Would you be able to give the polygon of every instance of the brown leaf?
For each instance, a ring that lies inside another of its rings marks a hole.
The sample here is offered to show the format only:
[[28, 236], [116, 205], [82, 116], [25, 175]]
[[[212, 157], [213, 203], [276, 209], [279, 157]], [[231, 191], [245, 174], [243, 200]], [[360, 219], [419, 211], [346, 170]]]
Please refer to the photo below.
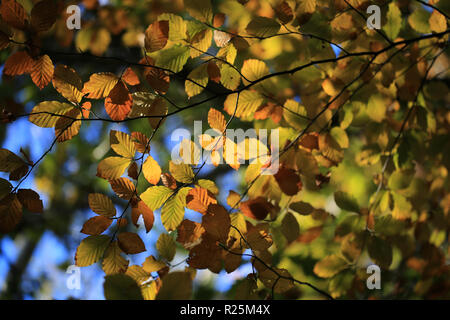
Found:
[[301, 189], [301, 181], [298, 175], [295, 170], [288, 168], [281, 167], [278, 171], [274, 176], [281, 190], [287, 195], [292, 196], [297, 194]]
[[133, 196], [135, 192], [135, 187], [131, 180], [122, 177], [117, 179], [111, 180], [109, 182], [114, 192], [120, 197], [127, 200], [130, 200]]
[[132, 209], [132, 220], [135, 226], [138, 227], [137, 222], [141, 214], [143, 217], [145, 228], [147, 233], [152, 229], [154, 221], [154, 215], [153, 211], [142, 201], [140, 199], [137, 203], [133, 204]]
[[81, 231], [79, 232], [89, 235], [98, 235], [102, 233], [106, 230], [108, 229], [112, 222], [112, 220], [103, 216], [96, 216], [92, 218], [91, 218], [85, 222]]
[[[60, 117], [57, 121], [55, 127], [55, 134], [58, 142], [63, 142], [71, 139], [78, 134], [81, 127], [81, 121], [78, 120], [81, 119], [81, 113], [77, 108], [73, 108], [64, 113], [64, 117]], [[74, 121], [73, 119], [79, 119]]]
[[148, 153], [150, 150], [149, 140], [147, 136], [143, 133], [136, 131], [137, 132], [132, 132], [131, 135], [133, 138], [135, 146], [138, 152], [143, 153]]
[[26, 26], [28, 22], [28, 16], [25, 10], [21, 4], [14, 0], [3, 0], [0, 7], [0, 12], [3, 19], [6, 23], [15, 28], [23, 30]]
[[190, 249], [201, 242], [201, 237], [205, 231], [201, 224], [190, 220], [184, 219], [177, 229], [177, 236], [176, 241], [182, 244], [186, 249]]
[[44, 0], [39, 2], [34, 5], [31, 11], [31, 24], [35, 31], [39, 32], [48, 30], [56, 22], [57, 14], [57, 8], [55, 0]]
[[220, 205], [216, 204], [210, 204], [205, 215], [203, 216], [202, 221], [202, 225], [208, 235], [209, 235], [214, 239], [220, 242], [225, 243], [228, 237], [228, 235], [231, 225], [231, 221], [230, 216], [224, 207]]
[[277, 208], [269, 202], [263, 197], [259, 197], [254, 199], [245, 201], [240, 204], [240, 209], [244, 215], [253, 219], [259, 220], [263, 220], [269, 213], [275, 212]]
[[164, 186], [165, 186], [173, 190], [174, 190], [177, 188], [177, 184], [175, 178], [171, 175], [168, 173], [165, 173], [161, 174], [161, 180]]
[[145, 251], [146, 249], [144, 244], [140, 237], [135, 233], [127, 232], [123, 232], [118, 235], [118, 244], [121, 250], [128, 254], [137, 254]]
[[6, 233], [11, 232], [20, 221], [22, 217], [22, 206], [15, 194], [10, 194], [1, 200], [0, 201], [0, 233]]
[[43, 211], [43, 203], [38, 193], [30, 189], [19, 189], [17, 193], [17, 197], [21, 203], [28, 211], [36, 213], [42, 213]]

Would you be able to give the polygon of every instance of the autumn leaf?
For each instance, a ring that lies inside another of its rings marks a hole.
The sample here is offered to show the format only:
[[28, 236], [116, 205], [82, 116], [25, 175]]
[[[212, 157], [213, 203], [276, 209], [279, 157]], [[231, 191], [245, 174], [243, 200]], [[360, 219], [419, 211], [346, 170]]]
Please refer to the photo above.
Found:
[[149, 155], [146, 159], [143, 164], [142, 171], [144, 175], [144, 176], [148, 182], [155, 185], [159, 182], [161, 175], [161, 169], [158, 163]]
[[156, 248], [158, 251], [160, 256], [168, 261], [172, 261], [174, 257], [176, 252], [176, 245], [174, 240], [170, 235], [163, 233], [161, 233], [156, 243]]
[[88, 199], [89, 205], [93, 212], [94, 212], [102, 216], [104, 216], [110, 218], [115, 216], [116, 214], [116, 210], [113, 203], [111, 199], [105, 195], [98, 193], [90, 193]]
[[123, 82], [119, 80], [113, 88], [109, 93], [105, 100], [105, 109], [108, 114], [112, 120], [119, 121], [125, 120], [131, 110], [133, 102], [132, 96]]
[[142, 240], [136, 233], [126, 232], [121, 232], [117, 237], [118, 241], [118, 245], [122, 251], [123, 250], [126, 254], [135, 254], [140, 253], [146, 251], [145, 246]]
[[92, 75], [91, 74], [89, 81], [85, 83], [82, 90], [83, 94], [87, 94], [87, 98], [95, 99], [99, 99], [107, 97], [110, 93], [113, 88], [115, 87], [119, 80], [118, 77], [111, 73], [97, 73]]
[[56, 21], [57, 17], [57, 7], [55, 2], [51, 0], [44, 0], [39, 2], [34, 5], [31, 11], [31, 24], [34, 29], [38, 32], [49, 30]]
[[64, 97], [71, 102], [78, 103], [80, 102], [83, 96], [82, 90], [83, 88], [83, 83], [81, 79], [78, 75], [75, 70], [65, 65], [58, 64], [54, 70], [52, 82], [55, 89]]
[[2, 19], [7, 23], [13, 27], [19, 29], [24, 30], [28, 22], [28, 16], [21, 4], [14, 0], [7, 0], [3, 1], [0, 7], [0, 11]]
[[103, 257], [104, 253], [108, 246], [110, 241], [110, 237], [106, 235], [93, 235], [95, 236], [90, 236], [82, 240], [76, 251], [75, 260], [76, 265], [82, 267], [91, 265], [99, 261]]
[[111, 225], [112, 221], [112, 220], [103, 216], [98, 216], [91, 218], [85, 222], [81, 231], [79, 232], [89, 235], [98, 235], [102, 233]]
[[97, 176], [109, 180], [116, 179], [121, 177], [125, 171], [127, 167], [133, 162], [129, 159], [121, 157], [107, 157], [101, 161], [98, 165], [97, 172]]
[[164, 48], [166, 44], [168, 39], [169, 25], [169, 21], [156, 21], [150, 25], [145, 32], [145, 47], [148, 52], [152, 52], [160, 50]]
[[[18, 51], [9, 56], [5, 63], [3, 72], [7, 75], [13, 76], [31, 72], [35, 63], [34, 61], [26, 51]], [[11, 0], [6, 3], [15, 2]]]

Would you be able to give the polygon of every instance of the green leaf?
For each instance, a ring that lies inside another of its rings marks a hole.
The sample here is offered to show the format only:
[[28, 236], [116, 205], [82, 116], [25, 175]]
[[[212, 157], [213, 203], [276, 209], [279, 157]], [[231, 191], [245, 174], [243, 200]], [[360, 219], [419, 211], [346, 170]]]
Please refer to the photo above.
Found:
[[349, 146], [349, 140], [345, 130], [340, 127], [333, 127], [330, 132], [330, 134], [332, 137], [341, 148], [348, 148]]
[[385, 240], [379, 237], [375, 236], [371, 236], [368, 240], [368, 250], [369, 256], [373, 259], [375, 263], [379, 265], [380, 267], [388, 269], [392, 262], [393, 254], [392, 250], [392, 246]]
[[167, 49], [161, 50], [156, 53], [156, 58], [155, 65], [163, 68], [168, 69], [176, 73], [181, 71], [189, 58], [190, 57], [189, 48], [188, 46], [174, 46]]
[[402, 21], [401, 12], [396, 3], [395, 2], [391, 2], [388, 7], [387, 17], [387, 21], [383, 28], [383, 29], [386, 33], [386, 34], [390, 39], [394, 40], [398, 35], [402, 26]]
[[178, 182], [187, 183], [192, 183], [194, 178], [194, 174], [192, 169], [190, 165], [182, 163], [178, 164], [177, 164], [170, 160], [169, 165], [169, 170], [172, 175]]
[[210, 0], [184, 0], [185, 7], [189, 14], [194, 18], [202, 22], [209, 23], [213, 22], [212, 21], [213, 14]]
[[[209, 76], [208, 78], [207, 65], [208, 64], [204, 63], [199, 66], [189, 73], [188, 78], [191, 80], [186, 80], [185, 83], [185, 90], [188, 96], [188, 97], [192, 97], [201, 93], [206, 85], [208, 84]], [[194, 81], [189, 81], [192, 80]]]
[[398, 171], [393, 172], [389, 178], [388, 183], [388, 187], [392, 190], [399, 190], [408, 188], [410, 185], [414, 175], [414, 170], [401, 170], [403, 171], [398, 170]]
[[104, 253], [108, 246], [110, 241], [110, 237], [106, 235], [98, 235], [94, 236], [90, 236], [82, 240], [76, 251], [75, 260], [76, 265], [82, 267], [88, 266], [93, 264], [100, 260], [103, 257]]
[[410, 25], [413, 29], [419, 33], [424, 34], [430, 33], [431, 31], [429, 21], [431, 15], [432, 14], [423, 8], [424, 7], [419, 6], [414, 10], [414, 12], [408, 17], [408, 21]]
[[342, 191], [338, 191], [334, 193], [334, 198], [336, 203], [341, 209], [352, 212], [359, 212], [360, 210], [359, 206], [355, 198], [350, 195], [349, 194]]
[[104, 294], [106, 300], [143, 300], [141, 290], [135, 280], [133, 280], [130, 276], [123, 274], [117, 274], [113, 275], [109, 275], [105, 277], [104, 288]]
[[285, 236], [289, 243], [295, 241], [298, 237], [300, 233], [300, 228], [297, 220], [293, 214], [289, 212], [288, 212], [283, 219], [281, 225], [281, 230], [284, 236]]
[[173, 260], [174, 257], [176, 252], [176, 244], [174, 240], [170, 235], [165, 233], [161, 233], [156, 243], [156, 247], [159, 253], [159, 255], [169, 261]]
[[167, 187], [163, 186], [154, 186], [150, 187], [140, 195], [140, 197], [149, 208], [153, 211], [154, 211], [160, 208], [164, 203], [171, 195], [173, 192], [173, 190]]
[[367, 107], [367, 113], [370, 118], [374, 121], [376, 122], [380, 122], [384, 120], [385, 119], [386, 107], [387, 109], [386, 103], [382, 96], [379, 94], [373, 94], [369, 99]]
[[220, 67], [221, 78], [220, 79], [221, 84], [226, 88], [230, 90], [234, 90], [239, 86], [241, 79], [239, 72], [229, 65], [227, 64], [222, 64]]
[[246, 30], [249, 34], [259, 37], [263, 38], [272, 36], [278, 33], [279, 30], [281, 26], [280, 25], [276, 20], [270, 18], [264, 17], [260, 17], [258, 16], [251, 20], [249, 24], [247, 25]]

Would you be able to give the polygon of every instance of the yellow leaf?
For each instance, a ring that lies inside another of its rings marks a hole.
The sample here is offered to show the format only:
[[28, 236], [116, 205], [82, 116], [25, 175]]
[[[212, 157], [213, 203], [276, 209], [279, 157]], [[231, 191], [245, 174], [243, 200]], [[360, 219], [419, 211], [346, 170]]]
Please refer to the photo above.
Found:
[[110, 180], [112, 179], [116, 179], [122, 176], [126, 169], [133, 160], [121, 157], [107, 157], [100, 162], [97, 169], [97, 176], [106, 179]]
[[93, 264], [100, 260], [103, 257], [104, 253], [108, 246], [110, 241], [110, 237], [106, 235], [99, 235], [95, 236], [90, 236], [82, 240], [76, 251], [75, 260], [76, 265], [82, 267], [88, 266]]
[[55, 126], [57, 121], [61, 118], [60, 116], [68, 111], [73, 108], [73, 105], [56, 101], [45, 101], [40, 103], [33, 108], [29, 117], [29, 121], [40, 127], [46, 127], [46, 128]]
[[159, 182], [161, 175], [162, 172], [160, 167], [158, 163], [149, 155], [143, 164], [142, 171], [146, 180], [150, 183], [155, 185]]
[[325, 258], [315, 264], [314, 269], [314, 273], [320, 277], [324, 278], [328, 278], [332, 277], [344, 269], [348, 266], [347, 262], [342, 258], [338, 256], [333, 254], [333, 255], [326, 256]]
[[149, 208], [153, 211], [154, 211], [160, 208], [164, 203], [171, 195], [174, 191], [169, 188], [164, 186], [153, 186], [151, 187], [150, 187], [140, 195], [140, 197]]
[[213, 14], [210, 0], [184, 0], [185, 7], [189, 14], [194, 18], [202, 22], [209, 23], [213, 22], [212, 21]]
[[110, 130], [110, 143], [111, 147], [117, 154], [126, 158], [128, 158], [133, 159], [136, 152], [135, 144], [134, 143], [131, 136], [123, 132], [118, 131], [114, 130]]
[[194, 178], [194, 174], [192, 169], [190, 165], [182, 163], [178, 164], [177, 164], [170, 160], [169, 165], [169, 170], [172, 175], [178, 182], [187, 183], [192, 183]]
[[106, 250], [102, 264], [102, 268], [106, 275], [121, 273], [125, 273], [128, 267], [129, 261], [127, 260], [121, 255], [122, 251], [119, 247], [117, 241], [112, 241], [114, 242], [110, 243], [108, 249]]
[[431, 15], [429, 19], [429, 22], [431, 30], [437, 33], [444, 32], [447, 28], [447, 22], [445, 16], [440, 13], [436, 10], [434, 10]]
[[238, 103], [237, 105], [237, 100], [238, 94], [236, 93], [228, 95], [224, 103], [224, 109], [229, 115], [233, 115], [235, 112], [235, 116], [239, 118], [250, 118], [259, 107], [260, 107], [264, 100], [260, 93], [256, 91], [245, 90], [240, 93]]
[[65, 65], [58, 64], [54, 69], [53, 78], [52, 82], [55, 89], [64, 97], [71, 102], [78, 103], [80, 102], [83, 96], [82, 90], [83, 88], [83, 84], [81, 79], [78, 75], [75, 70]]
[[87, 98], [95, 99], [99, 99], [107, 97], [119, 80], [117, 76], [111, 73], [98, 73], [91, 75], [89, 81], [85, 83], [82, 92], [87, 95], [88, 93]]
[[176, 195], [168, 199], [166, 203], [163, 207], [161, 211], [161, 220], [163, 224], [167, 231], [171, 231], [176, 229], [182, 221], [184, 216], [186, 204], [186, 198], [187, 194], [191, 188], [184, 187], [180, 189]]
[[189, 73], [188, 78], [191, 80], [186, 80], [185, 83], [185, 90], [188, 96], [188, 97], [192, 97], [201, 93], [206, 86], [208, 82], [208, 77], [207, 66], [208, 66], [205, 62], [198, 67]]
[[116, 210], [112, 201], [108, 196], [98, 193], [91, 193], [88, 197], [88, 201], [89, 205], [92, 210], [93, 211], [98, 214], [107, 217], [114, 217], [116, 213]]
[[[249, 84], [250, 83], [249, 81], [253, 81], [254, 81], [268, 74], [269, 74], [269, 70], [266, 64], [262, 61], [255, 59], [247, 59], [249, 60], [245, 60], [242, 67], [241, 72], [243, 76], [242, 78], [245, 85]], [[247, 81], [246, 79], [250, 80]]]
[[211, 107], [208, 113], [208, 124], [209, 124], [211, 128], [218, 130], [219, 132], [223, 132], [224, 131], [226, 127], [226, 123], [224, 115], [219, 111]]

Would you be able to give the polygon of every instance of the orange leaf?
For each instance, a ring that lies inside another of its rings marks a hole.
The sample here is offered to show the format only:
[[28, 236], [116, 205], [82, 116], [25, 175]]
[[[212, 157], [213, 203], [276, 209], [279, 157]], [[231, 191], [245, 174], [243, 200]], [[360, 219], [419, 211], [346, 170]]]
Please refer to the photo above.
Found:
[[121, 121], [125, 119], [131, 110], [132, 104], [133, 99], [127, 88], [123, 82], [120, 80], [110, 92], [108, 97], [105, 100], [105, 107], [106, 111], [112, 120]]
[[138, 152], [142, 153], [151, 151], [150, 150], [149, 140], [148, 138], [145, 134], [137, 131], [133, 132], [132, 131], [131, 135], [133, 138], [135, 146]]
[[209, 124], [211, 128], [218, 130], [219, 132], [223, 132], [224, 131], [226, 127], [226, 123], [224, 115], [219, 111], [213, 108], [211, 108], [208, 113], [208, 124]]
[[134, 71], [131, 68], [127, 68], [123, 75], [122, 76], [122, 80], [126, 82], [128, 84], [132, 86], [138, 85], [140, 82], [139, 78], [138, 77]]
[[149, 26], [145, 32], [145, 47], [148, 52], [152, 52], [160, 50], [165, 47], [168, 39], [169, 27], [169, 22], [164, 20], [160, 21], [156, 21]]
[[88, 94], [87, 98], [95, 99], [99, 99], [107, 97], [113, 88], [115, 87], [119, 80], [115, 74], [109, 73], [97, 73], [92, 75], [91, 74], [89, 81], [85, 83], [82, 92]]
[[210, 204], [216, 204], [217, 201], [212, 193], [206, 189], [199, 187], [190, 190], [187, 195], [186, 198], [187, 207], [192, 210], [205, 214]]
[[35, 61], [31, 70], [30, 75], [34, 83], [41, 89], [48, 85], [52, 79], [53, 75], [54, 69], [53, 63], [48, 55], [44, 55]]
[[13, 76], [31, 72], [34, 62], [34, 61], [26, 51], [18, 51], [9, 56], [5, 63], [3, 71], [5, 75]]
[[155, 185], [159, 182], [161, 174], [161, 169], [158, 163], [149, 155], [146, 159], [143, 164], [142, 171], [146, 180], [150, 183]]

